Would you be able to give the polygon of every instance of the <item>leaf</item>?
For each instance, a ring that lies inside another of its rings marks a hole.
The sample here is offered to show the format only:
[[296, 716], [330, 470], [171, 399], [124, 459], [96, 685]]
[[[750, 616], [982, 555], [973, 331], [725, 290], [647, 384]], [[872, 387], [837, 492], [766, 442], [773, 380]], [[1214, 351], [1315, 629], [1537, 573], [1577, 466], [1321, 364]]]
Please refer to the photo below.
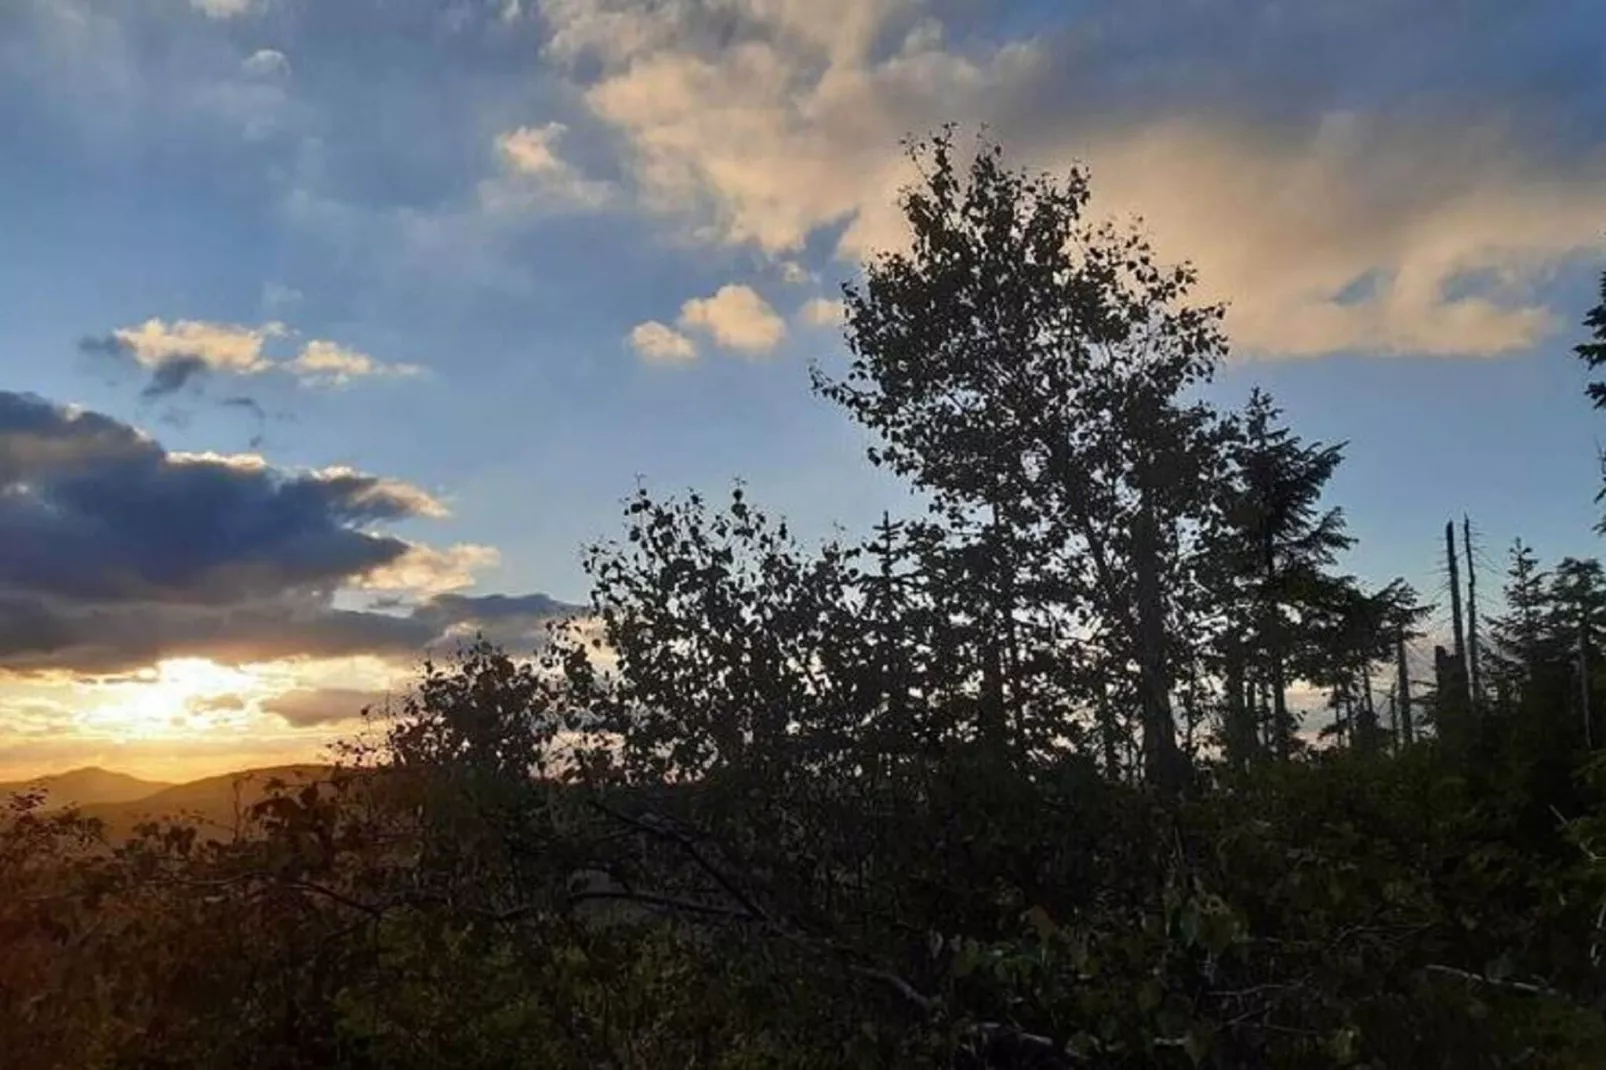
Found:
[[1198, 943], [1200, 931], [1200, 919], [1198, 909], [1190, 902], [1181, 909], [1178, 920], [1178, 929], [1185, 946], [1193, 946]]
[[1045, 908], [1039, 905], [1035, 905], [1022, 913], [1022, 918], [1027, 922], [1038, 937], [1045, 940], [1059, 932], [1059, 928], [1052, 920]]
[[1346, 1066], [1354, 1062], [1358, 1054], [1358, 1030], [1353, 1027], [1344, 1027], [1331, 1034], [1324, 1045], [1327, 1054], [1337, 1065]]
[[1103, 1046], [1098, 1038], [1086, 1032], [1079, 1032], [1071, 1037], [1066, 1044], [1066, 1052], [1074, 1058], [1085, 1060], [1090, 1060], [1101, 1051]]

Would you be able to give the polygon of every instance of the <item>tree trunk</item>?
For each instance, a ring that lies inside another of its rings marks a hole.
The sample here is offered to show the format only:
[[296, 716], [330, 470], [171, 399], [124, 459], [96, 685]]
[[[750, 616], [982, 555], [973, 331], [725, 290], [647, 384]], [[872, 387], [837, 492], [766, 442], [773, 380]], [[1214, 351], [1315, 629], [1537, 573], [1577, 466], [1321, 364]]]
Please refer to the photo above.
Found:
[[1285, 667], [1280, 652], [1274, 650], [1271, 662], [1271, 672], [1272, 678], [1270, 683], [1272, 714], [1271, 730], [1276, 754], [1279, 760], [1286, 761], [1291, 757], [1292, 743], [1291, 723], [1287, 707]]
[[1166, 795], [1179, 794], [1183, 786], [1183, 768], [1170, 701], [1170, 684], [1166, 646], [1165, 605], [1161, 586], [1159, 540], [1151, 504], [1143, 503], [1134, 522], [1133, 538], [1134, 580], [1136, 596], [1138, 684], [1142, 726], [1145, 779]]
[[1098, 726], [1103, 746], [1106, 775], [1117, 782], [1121, 777], [1120, 737], [1114, 712], [1109, 701], [1107, 681], [1100, 680], [1098, 684]]
[[1406, 655], [1405, 629], [1401, 625], [1396, 632], [1397, 707], [1402, 743], [1407, 746], [1414, 742], [1414, 731], [1412, 715], [1412, 705]]
[[1259, 743], [1254, 704], [1246, 689], [1243, 656], [1239, 639], [1235, 635], [1229, 642], [1225, 663], [1226, 710], [1225, 715], [1225, 742], [1229, 764], [1239, 770], [1245, 769], [1257, 755]]
[[1362, 724], [1359, 740], [1362, 749], [1369, 751], [1376, 749], [1380, 730], [1373, 696], [1369, 662], [1363, 661], [1360, 669], [1361, 691], [1360, 707], [1362, 716]]

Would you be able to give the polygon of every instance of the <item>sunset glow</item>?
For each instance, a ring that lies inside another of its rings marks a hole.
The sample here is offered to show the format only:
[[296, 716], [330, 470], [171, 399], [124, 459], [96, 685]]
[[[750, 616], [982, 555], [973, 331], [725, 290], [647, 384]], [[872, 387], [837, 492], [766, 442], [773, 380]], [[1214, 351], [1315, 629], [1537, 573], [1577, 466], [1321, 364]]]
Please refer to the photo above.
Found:
[[163, 659], [151, 668], [138, 672], [134, 680], [81, 685], [86, 708], [81, 726], [87, 731], [100, 732], [113, 739], [185, 738], [198, 734], [237, 731], [249, 725], [254, 705], [264, 695], [261, 675], [242, 669], [227, 667], [203, 658]]
[[589, 599], [581, 545], [619, 533], [619, 501], [635, 486], [714, 493], [737, 477], [805, 543], [920, 508], [897, 480], [865, 463], [865, 436], [808, 388], [810, 366], [838, 372], [849, 362], [844, 284], [862, 283], [865, 260], [908, 241], [897, 192], [916, 174], [903, 144], [954, 122], [963, 151], [984, 128], [1024, 168], [1060, 175], [1086, 167], [1089, 220], [1142, 223], [1160, 263], [1196, 268], [1195, 298], [1223, 304], [1229, 351], [1206, 395], [1229, 408], [1261, 386], [1311, 441], [1349, 443], [1333, 487], [1361, 540], [1349, 569], [1368, 582], [1440, 583], [1432, 526], [1451, 514], [1483, 519], [1489, 555], [1523, 533], [1549, 558], [1592, 553], [1597, 425], [1566, 354], [1606, 245], [1606, 126], [1600, 119], [1599, 17], [1578, 4], [1546, 16], [1479, 0], [1460, 18], [1429, 4], [922, 3], [917, 0], [494, 0], [309, 3], [262, 0], [0, 0], [0, 493], [0, 771], [52, 772], [91, 762], [208, 769], [315, 751], [350, 728], [352, 716], [476, 634], [524, 654]]

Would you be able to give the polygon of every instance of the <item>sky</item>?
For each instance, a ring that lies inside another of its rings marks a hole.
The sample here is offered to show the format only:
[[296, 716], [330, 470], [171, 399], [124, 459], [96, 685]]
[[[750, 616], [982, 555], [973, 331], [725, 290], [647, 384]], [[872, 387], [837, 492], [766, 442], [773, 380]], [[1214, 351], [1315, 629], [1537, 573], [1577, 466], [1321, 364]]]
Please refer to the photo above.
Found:
[[898, 142], [951, 121], [996, 137], [1019, 165], [1090, 170], [1094, 214], [1144, 225], [1163, 258], [1197, 266], [1202, 300], [1226, 300], [1233, 353], [1211, 391], [1227, 407], [1262, 385], [1307, 439], [1349, 443], [1330, 492], [1361, 541], [1344, 566], [1374, 583], [1402, 574], [1434, 595], [1444, 521], [1471, 515], [1490, 591], [1510, 540], [1520, 535], [1547, 559], [1595, 553], [1598, 422], [1571, 351], [1606, 257], [1606, 9], [1593, 0], [650, 0], [5, 0], [0, 5], [0, 749], [0, 780], [94, 763], [169, 780], [314, 757], [361, 706], [405, 687], [422, 657], [476, 632], [527, 649], [544, 620], [587, 598], [579, 547], [618, 532], [621, 500], [641, 481], [666, 493], [746, 481], [751, 497], [809, 538], [864, 527], [907, 494], [863, 462], [865, 438], [807, 386], [809, 365], [841, 366], [839, 286], [902, 234], [894, 196], [909, 175]]

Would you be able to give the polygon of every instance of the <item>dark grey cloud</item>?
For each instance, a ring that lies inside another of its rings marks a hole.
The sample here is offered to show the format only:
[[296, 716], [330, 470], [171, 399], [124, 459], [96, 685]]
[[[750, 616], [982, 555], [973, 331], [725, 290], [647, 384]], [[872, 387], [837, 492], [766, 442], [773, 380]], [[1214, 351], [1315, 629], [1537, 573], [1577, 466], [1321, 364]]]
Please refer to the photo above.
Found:
[[411, 486], [344, 469], [310, 473], [286, 473], [258, 460], [176, 455], [128, 425], [99, 413], [63, 408], [35, 396], [0, 392], [0, 673], [59, 670], [99, 675], [131, 671], [165, 657], [198, 655], [233, 663], [290, 657], [417, 656], [441, 640], [484, 623], [502, 637], [524, 636], [537, 622], [570, 608], [544, 595], [471, 597], [448, 595], [379, 612], [335, 608], [333, 593], [407, 553], [408, 543], [362, 528], [434, 514], [439, 506]]
[[199, 388], [212, 368], [211, 363], [200, 353], [175, 353], [163, 358], [147, 369], [137, 360], [135, 348], [130, 342], [116, 334], [86, 336], [77, 343], [80, 351], [93, 357], [108, 358], [120, 367], [149, 373], [139, 392], [140, 398], [149, 401], [172, 397], [188, 387]]
[[247, 413], [253, 418], [254, 430], [249, 442], [249, 448], [258, 449], [266, 439], [266, 428], [268, 417], [265, 409], [256, 399], [245, 395], [236, 395], [224, 398], [219, 403], [220, 407], [238, 409]]
[[1268, 0], [1121, 0], [1076, 7], [1036, 25], [1054, 62], [1043, 65], [1048, 84], [1032, 88], [1103, 122], [1120, 122], [1136, 114], [1223, 110], [1268, 121], [1300, 122], [1336, 110], [1415, 111], [1448, 119], [1519, 113], [1586, 141], [1606, 133], [1605, 70], [1599, 60], [1599, 43], [1606, 34], [1606, 9], [1594, 0], [1545, 0], [1532, 6], [1496, 0], [1320, 0], [1294, 5]]
[[427, 514], [430, 500], [413, 489], [355, 472], [287, 474], [265, 465], [235, 464], [221, 458], [176, 457], [131, 428], [97, 414], [68, 411], [36, 397], [0, 392], [0, 589], [50, 596], [211, 604], [336, 585], [394, 561], [407, 550], [402, 540], [357, 530], [357, 526]]
[[[543, 595], [428, 600], [401, 613], [335, 609], [324, 596], [288, 597], [223, 606], [142, 602], [77, 601], [0, 592], [0, 672], [25, 673], [63, 671], [99, 676], [127, 673], [167, 657], [198, 656], [229, 664], [298, 657], [325, 658], [366, 655], [403, 659], [448, 652], [477, 633], [511, 651], [527, 651], [542, 643], [545, 622], [579, 610]], [[525, 606], [524, 612], [511, 612], [513, 605]]]
[[511, 652], [525, 652], [543, 645], [546, 639], [546, 627], [549, 621], [585, 614], [586, 607], [562, 602], [545, 594], [536, 593], [522, 596], [442, 594], [429, 599], [413, 610], [409, 618], [434, 631], [439, 638], [434, 644], [439, 647], [455, 641], [461, 643], [477, 635]]
[[202, 357], [191, 355], [179, 355], [164, 362], [153, 369], [150, 380], [141, 391], [141, 397], [150, 400], [175, 394], [197, 381], [210, 367]]
[[562, 602], [546, 594], [538, 593], [520, 596], [497, 594], [476, 596], [447, 593], [431, 598], [417, 610], [415, 615], [421, 618], [444, 623], [471, 621], [489, 623], [515, 621], [542, 621], [584, 612], [585, 607]]
[[225, 606], [202, 606], [165, 603], [88, 601], [0, 594], [0, 672], [25, 673], [57, 671], [94, 675], [127, 673], [168, 657], [193, 656], [230, 664], [299, 657], [321, 658], [366, 655], [401, 658], [420, 655], [437, 636], [429, 625], [403, 617], [333, 608], [325, 599], [279, 599]]
[[79, 350], [87, 355], [107, 357], [125, 357], [128, 353], [128, 348], [124, 342], [113, 334], [83, 336], [78, 343]]

